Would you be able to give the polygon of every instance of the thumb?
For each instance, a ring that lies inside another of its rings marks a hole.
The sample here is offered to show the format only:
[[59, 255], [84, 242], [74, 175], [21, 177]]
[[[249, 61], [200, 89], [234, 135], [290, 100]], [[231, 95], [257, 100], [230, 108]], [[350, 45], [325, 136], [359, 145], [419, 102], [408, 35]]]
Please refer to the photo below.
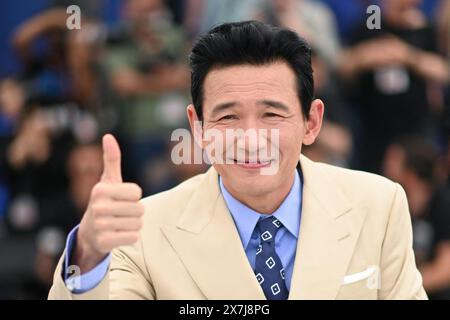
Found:
[[101, 181], [106, 182], [118, 183], [122, 182], [121, 165], [121, 152], [118, 143], [114, 137], [114, 136], [110, 134], [103, 135], [102, 145], [103, 143], [103, 173]]

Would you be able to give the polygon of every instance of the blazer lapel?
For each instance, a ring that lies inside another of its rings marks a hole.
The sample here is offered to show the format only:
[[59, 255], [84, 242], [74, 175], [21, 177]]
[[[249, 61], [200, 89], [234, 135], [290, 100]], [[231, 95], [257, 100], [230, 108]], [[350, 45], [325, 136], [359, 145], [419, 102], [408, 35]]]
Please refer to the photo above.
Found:
[[227, 208], [219, 189], [217, 172], [211, 167], [206, 174], [202, 183], [193, 194], [176, 226], [167, 225], [162, 227], [162, 231], [186, 267], [191, 276], [207, 299], [230, 299], [230, 297], [237, 299], [265, 299], [264, 294], [257, 280], [249, 263], [233, 220]]
[[337, 184], [321, 170], [320, 166], [302, 155], [300, 161], [303, 177], [302, 213], [299, 236], [289, 299], [334, 299], [341, 285], [355, 245], [366, 214], [365, 210], [355, 210], [351, 202], [341, 190]]

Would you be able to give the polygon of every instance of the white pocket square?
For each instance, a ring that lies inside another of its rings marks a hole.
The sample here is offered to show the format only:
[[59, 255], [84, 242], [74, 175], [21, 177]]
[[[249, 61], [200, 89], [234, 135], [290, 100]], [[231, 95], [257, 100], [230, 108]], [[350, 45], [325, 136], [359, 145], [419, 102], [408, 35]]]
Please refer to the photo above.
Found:
[[367, 269], [361, 272], [356, 273], [344, 276], [342, 284], [349, 284], [363, 280], [369, 278], [372, 274], [373, 276], [374, 272], [378, 270], [378, 267], [376, 266], [369, 266]]

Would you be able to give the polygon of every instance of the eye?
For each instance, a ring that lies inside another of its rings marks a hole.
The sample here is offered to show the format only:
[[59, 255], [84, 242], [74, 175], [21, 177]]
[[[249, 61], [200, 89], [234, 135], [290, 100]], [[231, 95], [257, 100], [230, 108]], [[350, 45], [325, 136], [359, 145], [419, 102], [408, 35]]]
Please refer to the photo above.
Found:
[[238, 118], [234, 115], [226, 115], [222, 117], [219, 119], [219, 121], [224, 120], [229, 120], [236, 119]]
[[265, 112], [264, 117], [269, 117], [271, 118], [276, 117], [280, 117], [280, 116], [279, 114], [268, 112], [270, 113], [266, 113]]

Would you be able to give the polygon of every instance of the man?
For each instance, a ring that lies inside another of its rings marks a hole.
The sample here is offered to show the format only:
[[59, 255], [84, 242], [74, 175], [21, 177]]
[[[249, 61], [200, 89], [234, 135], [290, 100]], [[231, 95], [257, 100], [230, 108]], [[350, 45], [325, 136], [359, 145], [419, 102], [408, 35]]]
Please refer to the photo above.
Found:
[[123, 175], [138, 183], [145, 193], [154, 193], [167, 189], [154, 177], [150, 178], [149, 170], [161, 162], [161, 156], [167, 148], [167, 136], [174, 128], [187, 125], [184, 115], [184, 110], [188, 100], [189, 70], [185, 64], [186, 42], [182, 31], [174, 25], [164, 0], [128, 0], [123, 2], [122, 11], [123, 20], [110, 35], [107, 47], [100, 60], [101, 69], [108, 80], [106, 86], [107, 92], [102, 96], [104, 104], [113, 106], [118, 115], [117, 132], [119, 141], [123, 141], [124, 155]]
[[439, 152], [431, 140], [422, 137], [412, 136], [405, 136], [388, 147], [384, 162], [385, 175], [394, 181], [398, 181], [404, 188], [406, 193], [412, 218], [413, 234], [413, 245], [416, 263], [423, 277], [423, 285], [427, 292], [430, 299], [450, 300], [450, 185], [444, 180], [446, 176], [439, 178], [436, 174], [439, 167]]
[[[426, 299], [421, 277], [416, 268], [412, 249], [411, 224], [405, 194], [399, 185], [372, 174], [351, 171], [313, 162], [300, 154], [302, 146], [312, 144], [320, 131], [324, 108], [321, 100], [314, 100], [310, 48], [295, 32], [252, 21], [219, 25], [198, 40], [190, 55], [192, 74], [191, 92], [193, 103], [186, 108], [194, 136], [201, 141], [209, 131], [264, 129], [277, 131], [278, 139], [262, 135], [257, 148], [272, 146], [278, 151], [264, 158], [251, 147], [250, 139], [245, 138], [244, 148], [239, 144], [240, 138], [234, 139], [225, 152], [226, 162], [216, 161], [207, 173], [191, 178], [173, 189], [141, 200], [141, 188], [121, 180], [119, 147], [112, 136], [106, 135], [103, 140], [104, 154], [104, 173], [102, 179], [93, 189], [90, 202], [80, 226], [69, 235], [68, 245], [55, 273], [54, 282], [48, 298], [57, 299], [335, 299]], [[245, 149], [241, 157], [229, 157], [229, 149]], [[261, 173], [269, 167], [277, 168], [271, 175]], [[202, 120], [202, 126], [195, 125], [197, 120]]]
[[420, 0], [382, 0], [381, 29], [369, 29], [365, 20], [356, 27], [351, 40], [351, 46], [344, 50], [340, 59], [339, 70], [343, 80], [349, 80], [351, 95], [362, 125], [357, 136], [356, 146], [362, 156], [358, 161], [363, 169], [376, 173], [381, 172], [382, 159], [388, 145], [397, 138], [409, 134], [425, 136], [436, 129], [435, 116], [442, 117], [443, 106], [438, 97], [442, 94], [442, 88], [450, 81], [450, 74], [443, 56], [438, 53], [435, 28], [429, 22], [419, 8]]

